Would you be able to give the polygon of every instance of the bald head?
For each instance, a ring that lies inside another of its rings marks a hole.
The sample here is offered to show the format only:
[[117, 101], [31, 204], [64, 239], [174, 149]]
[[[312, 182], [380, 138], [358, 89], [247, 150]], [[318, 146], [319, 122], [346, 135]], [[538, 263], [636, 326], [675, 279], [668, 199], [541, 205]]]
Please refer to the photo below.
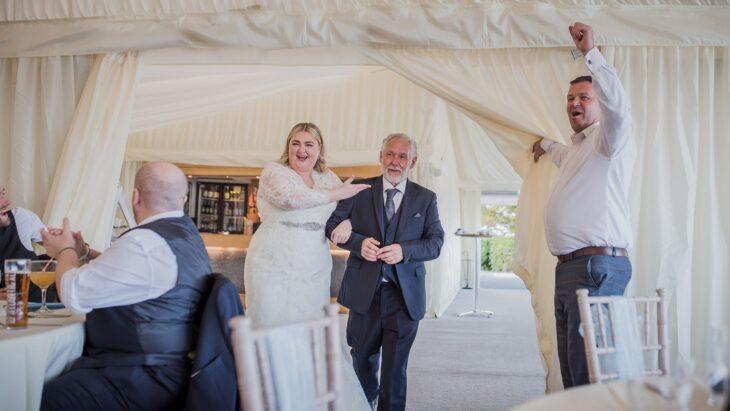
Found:
[[170, 163], [164, 162], [154, 162], [144, 165], [137, 173], [135, 179], [135, 187], [139, 192], [140, 199], [145, 208], [151, 213], [160, 213], [164, 212], [182, 210], [185, 202], [185, 198], [187, 194], [187, 180], [185, 175], [180, 168]]

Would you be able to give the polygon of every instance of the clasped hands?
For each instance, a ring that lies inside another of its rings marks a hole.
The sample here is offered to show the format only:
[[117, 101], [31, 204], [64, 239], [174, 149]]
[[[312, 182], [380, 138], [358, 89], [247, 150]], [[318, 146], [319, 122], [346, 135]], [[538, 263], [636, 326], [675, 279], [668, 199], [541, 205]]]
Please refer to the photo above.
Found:
[[73, 248], [76, 253], [76, 257], [80, 257], [88, 254], [84, 240], [80, 232], [71, 230], [68, 218], [63, 218], [63, 228], [50, 228], [41, 230], [41, 234], [43, 241], [43, 245], [48, 255], [56, 259], [58, 259], [62, 250]]
[[396, 243], [382, 247], [378, 247], [381, 243], [371, 237], [369, 237], [362, 241], [361, 250], [361, 257], [368, 261], [374, 262], [380, 260], [388, 264], [397, 264], [403, 260], [403, 251], [401, 245]]

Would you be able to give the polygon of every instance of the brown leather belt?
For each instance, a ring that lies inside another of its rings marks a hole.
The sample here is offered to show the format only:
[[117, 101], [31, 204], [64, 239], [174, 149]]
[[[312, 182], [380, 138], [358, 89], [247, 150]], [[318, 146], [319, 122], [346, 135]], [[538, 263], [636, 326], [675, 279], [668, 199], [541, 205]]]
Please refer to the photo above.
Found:
[[611, 247], [598, 247], [592, 246], [582, 248], [568, 254], [562, 255], [557, 256], [559, 263], [567, 262], [579, 257], [589, 255], [599, 255], [622, 256], [628, 256], [627, 250], [623, 248]]

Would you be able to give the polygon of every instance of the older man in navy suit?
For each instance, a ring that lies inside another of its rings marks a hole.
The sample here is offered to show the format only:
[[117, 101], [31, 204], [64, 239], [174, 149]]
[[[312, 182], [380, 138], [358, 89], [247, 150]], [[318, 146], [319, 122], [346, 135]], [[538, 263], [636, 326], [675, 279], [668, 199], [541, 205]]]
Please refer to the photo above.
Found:
[[[417, 144], [405, 134], [392, 134], [384, 139], [380, 154], [382, 176], [359, 181], [372, 187], [340, 202], [327, 223], [326, 232], [330, 238], [340, 222], [349, 219], [352, 225], [352, 232], [348, 240], [340, 246], [351, 251], [337, 302], [351, 309], [347, 326], [347, 341], [351, 347], [354, 369], [372, 406], [377, 401], [379, 411], [405, 410], [408, 356], [416, 335], [419, 322], [425, 314], [425, 262], [439, 257], [444, 234], [439, 218], [436, 196], [433, 192], [407, 179], [417, 160]], [[382, 366], [379, 382], [377, 377], [382, 348]]]

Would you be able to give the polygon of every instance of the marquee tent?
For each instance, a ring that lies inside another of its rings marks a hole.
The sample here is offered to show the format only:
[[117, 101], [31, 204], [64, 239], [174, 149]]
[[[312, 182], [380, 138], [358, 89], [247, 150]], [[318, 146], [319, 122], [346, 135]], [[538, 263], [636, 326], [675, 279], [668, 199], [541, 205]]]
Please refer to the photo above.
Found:
[[[554, 263], [545, 244], [542, 212], [557, 170], [549, 161], [532, 162], [529, 149], [539, 136], [563, 142], [570, 136], [562, 105], [568, 81], [585, 71], [582, 61], [572, 59], [567, 25], [579, 20], [595, 26], [596, 40], [632, 98], [634, 134], [640, 149], [630, 193], [634, 233], [632, 294], [650, 294], [657, 286], [670, 290], [670, 337], [673, 356], [693, 357], [701, 364], [706, 358], [710, 329], [730, 327], [728, 289], [730, 234], [730, 187], [722, 178], [730, 174], [730, 138], [730, 3], [710, 0], [546, 0], [542, 1], [328, 0], [292, 2], [259, 0], [97, 1], [5, 0], [0, 8], [0, 176], [15, 203], [36, 210], [50, 226], [67, 216], [97, 248], [107, 243], [117, 181], [127, 184], [138, 162], [156, 160], [215, 165], [260, 166], [278, 157], [288, 128], [297, 121], [312, 121], [323, 127], [329, 165], [374, 165], [381, 139], [390, 132], [404, 131], [419, 141], [419, 162], [415, 179], [438, 193], [443, 223], [449, 234], [459, 226], [474, 227], [479, 223], [479, 193], [483, 190], [520, 190], [514, 269], [530, 289], [548, 391], [559, 388], [553, 313]], [[441, 258], [428, 267], [429, 314], [440, 315], [458, 290], [462, 246], [450, 235]]]

